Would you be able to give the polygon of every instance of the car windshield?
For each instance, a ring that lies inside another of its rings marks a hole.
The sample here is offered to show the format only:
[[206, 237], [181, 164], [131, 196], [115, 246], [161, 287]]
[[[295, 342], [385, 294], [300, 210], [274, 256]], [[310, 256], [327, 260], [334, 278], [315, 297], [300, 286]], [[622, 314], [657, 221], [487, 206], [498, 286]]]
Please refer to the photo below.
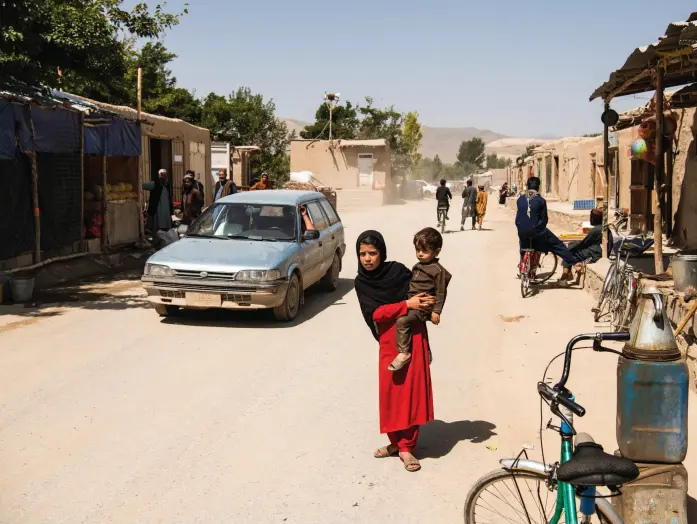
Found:
[[187, 232], [187, 236], [193, 236], [274, 241], [292, 241], [296, 239], [296, 232], [297, 214], [294, 206], [259, 204], [229, 203], [218, 203], [208, 208], [191, 226]]

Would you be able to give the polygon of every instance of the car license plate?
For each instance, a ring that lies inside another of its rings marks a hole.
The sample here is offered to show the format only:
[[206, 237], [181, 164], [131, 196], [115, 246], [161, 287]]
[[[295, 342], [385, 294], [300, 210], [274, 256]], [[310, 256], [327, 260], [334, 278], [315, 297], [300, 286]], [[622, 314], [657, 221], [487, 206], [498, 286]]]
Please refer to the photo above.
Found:
[[219, 294], [203, 293], [187, 292], [185, 297], [187, 306], [200, 307], [221, 307], [221, 297]]

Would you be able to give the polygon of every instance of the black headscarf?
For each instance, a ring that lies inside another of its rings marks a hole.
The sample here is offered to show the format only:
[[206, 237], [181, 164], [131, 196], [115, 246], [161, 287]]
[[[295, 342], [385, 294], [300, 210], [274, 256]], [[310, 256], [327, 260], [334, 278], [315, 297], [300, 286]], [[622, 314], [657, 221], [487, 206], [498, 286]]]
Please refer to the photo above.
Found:
[[368, 230], [359, 235], [356, 244], [356, 253], [359, 258], [361, 242], [368, 237], [376, 239], [375, 247], [380, 251], [380, 264], [378, 268], [372, 271], [367, 271], [361, 264], [359, 260], [357, 277], [355, 279], [355, 288], [363, 316], [374, 337], [378, 340], [378, 333], [372, 317], [376, 309], [383, 305], [397, 303], [406, 299], [411, 275], [410, 269], [396, 261], [386, 262], [387, 254], [386, 245], [383, 237], [378, 231]]

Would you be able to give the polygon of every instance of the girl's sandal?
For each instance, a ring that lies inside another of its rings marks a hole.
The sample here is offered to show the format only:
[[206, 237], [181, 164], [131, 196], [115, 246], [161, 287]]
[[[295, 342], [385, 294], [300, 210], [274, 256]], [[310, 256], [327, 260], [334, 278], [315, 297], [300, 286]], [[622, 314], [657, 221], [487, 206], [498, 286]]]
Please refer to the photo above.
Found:
[[375, 451], [374, 456], [376, 458], [386, 458], [398, 455], [398, 448], [391, 446], [386, 446], [379, 449]]
[[393, 372], [398, 371], [408, 364], [411, 360], [411, 355], [409, 355], [409, 357], [403, 360], [398, 359], [398, 357], [394, 359], [392, 363], [388, 366], [388, 369]]
[[406, 471], [411, 472], [416, 472], [420, 470], [421, 468], [420, 462], [415, 458], [410, 458], [408, 459], [402, 459]]

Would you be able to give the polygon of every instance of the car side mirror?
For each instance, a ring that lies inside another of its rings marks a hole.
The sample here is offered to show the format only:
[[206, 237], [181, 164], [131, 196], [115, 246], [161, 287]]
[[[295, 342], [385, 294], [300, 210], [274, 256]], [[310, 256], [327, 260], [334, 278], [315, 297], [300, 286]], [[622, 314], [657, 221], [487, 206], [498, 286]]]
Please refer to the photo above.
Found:
[[317, 230], [305, 230], [302, 236], [302, 240], [304, 241], [315, 240], [320, 238], [320, 232]]

